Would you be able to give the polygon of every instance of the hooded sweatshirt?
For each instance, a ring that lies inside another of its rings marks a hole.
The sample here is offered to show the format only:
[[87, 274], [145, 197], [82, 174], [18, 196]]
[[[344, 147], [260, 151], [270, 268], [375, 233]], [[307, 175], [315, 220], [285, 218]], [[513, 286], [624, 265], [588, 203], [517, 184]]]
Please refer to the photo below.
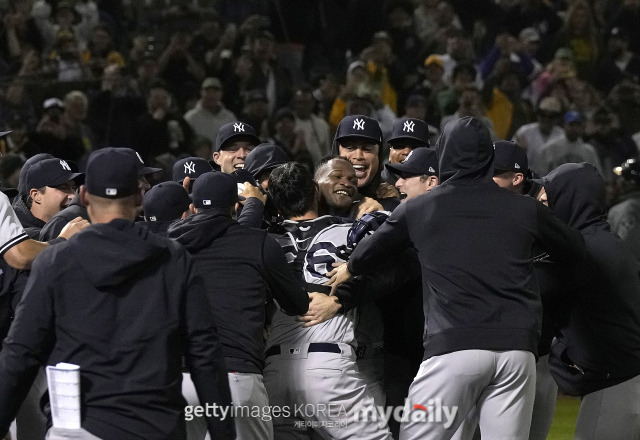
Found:
[[422, 272], [423, 302], [425, 318], [424, 358], [467, 349], [536, 351], [540, 333], [541, 304], [533, 278], [532, 249], [537, 244], [558, 259], [581, 258], [584, 253], [584, 244], [579, 233], [558, 220], [548, 208], [531, 198], [511, 194], [493, 182], [493, 147], [489, 131], [479, 119], [467, 117], [448, 123], [438, 141], [437, 147], [442, 185], [399, 206], [385, 223], [370, 237], [360, 242], [349, 260], [348, 267], [353, 276], [363, 273], [383, 258], [393, 262], [391, 257], [412, 246], [417, 250]]
[[[64, 243], [48, 248], [36, 258], [13, 324], [0, 354], [0, 433], [6, 432], [42, 363], [50, 365], [65, 362], [80, 365], [82, 427], [100, 438], [173, 440], [185, 438], [184, 413], [185, 401], [181, 394], [182, 358], [184, 354], [201, 401], [229, 405], [231, 400], [227, 376], [213, 319], [202, 293], [202, 280], [194, 274], [192, 261], [185, 250], [176, 243], [159, 237], [127, 220], [118, 219], [106, 224], [93, 224]], [[234, 438], [233, 422], [206, 419], [213, 437]]]
[[575, 281], [564, 292], [564, 309], [556, 315], [556, 325], [560, 332], [551, 350], [551, 371], [561, 390], [572, 395], [582, 395], [620, 383], [640, 373], [640, 285], [637, 268], [631, 255], [619, 237], [611, 231], [605, 216], [605, 185], [595, 167], [586, 163], [562, 165], [542, 179], [550, 205], [558, 217], [579, 230], [583, 236], [587, 246], [587, 259], [579, 264], [561, 264], [558, 272], [561, 277]]
[[39, 235], [41, 241], [46, 241], [54, 239], [59, 236], [60, 233], [66, 224], [77, 217], [81, 217], [84, 219], [89, 220], [86, 206], [83, 205], [78, 194], [76, 194], [67, 207], [60, 211], [50, 218], [42, 228]]
[[307, 312], [309, 300], [307, 293], [299, 286], [293, 273], [289, 268], [281, 247], [267, 232], [242, 226], [220, 210], [214, 208], [204, 210], [174, 224], [169, 230], [169, 237], [174, 238], [185, 247], [194, 258], [196, 272], [202, 276], [205, 282], [207, 295], [218, 329], [228, 371], [235, 372], [262, 374], [265, 348], [263, 334], [265, 319], [265, 305], [268, 299], [268, 291], [288, 314], [301, 315]]

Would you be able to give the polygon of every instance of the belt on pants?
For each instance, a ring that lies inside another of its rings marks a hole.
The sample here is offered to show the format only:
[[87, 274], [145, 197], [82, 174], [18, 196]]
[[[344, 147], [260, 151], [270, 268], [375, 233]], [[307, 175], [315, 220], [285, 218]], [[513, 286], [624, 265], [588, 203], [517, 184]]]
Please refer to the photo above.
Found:
[[[310, 343], [307, 352], [322, 352], [337, 353], [341, 353], [340, 345], [333, 343]], [[282, 351], [280, 344], [269, 348], [265, 353], [265, 357], [276, 355], [281, 355]], [[294, 348], [289, 349], [294, 351]]]

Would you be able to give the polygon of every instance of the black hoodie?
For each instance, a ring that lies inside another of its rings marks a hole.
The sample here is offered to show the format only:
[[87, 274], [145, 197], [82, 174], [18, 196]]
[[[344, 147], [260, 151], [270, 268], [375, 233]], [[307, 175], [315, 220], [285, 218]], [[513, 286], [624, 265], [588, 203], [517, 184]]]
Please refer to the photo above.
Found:
[[81, 217], [84, 219], [89, 220], [86, 206], [83, 205], [78, 194], [76, 194], [67, 207], [54, 215], [49, 220], [41, 229], [39, 239], [42, 241], [47, 241], [57, 238], [66, 224], [77, 217]]
[[585, 261], [580, 264], [563, 264], [558, 272], [561, 277], [573, 280], [574, 284], [566, 289], [563, 313], [555, 320], [560, 333], [551, 350], [551, 371], [560, 388], [566, 393], [573, 395], [582, 395], [620, 383], [640, 373], [640, 282], [634, 260], [619, 237], [611, 231], [604, 214], [605, 186], [596, 169], [589, 163], [562, 165], [542, 179], [550, 205], [558, 217], [579, 230], [585, 239], [588, 254]]
[[[82, 427], [100, 438], [173, 440], [185, 438], [184, 413], [185, 401], [181, 394], [182, 358], [184, 354], [202, 404], [206, 402], [229, 405], [231, 400], [227, 374], [213, 320], [202, 292], [202, 280], [195, 275], [192, 261], [185, 250], [176, 243], [159, 237], [127, 220], [118, 219], [106, 224], [93, 224], [64, 243], [48, 248], [36, 258], [13, 324], [0, 352], [0, 434], [6, 432], [42, 363], [50, 365], [65, 362], [79, 365], [81, 370]], [[233, 421], [207, 420], [213, 438], [234, 439]]]
[[583, 257], [585, 249], [580, 234], [554, 217], [552, 212], [534, 199], [509, 193], [493, 182], [493, 145], [487, 128], [480, 120], [467, 117], [448, 123], [438, 141], [438, 149], [441, 185], [428, 193], [410, 200], [396, 208], [389, 219], [370, 237], [359, 243], [347, 264], [353, 275], [365, 272], [378, 261], [396, 254], [411, 246], [417, 249], [422, 271], [425, 321], [425, 358], [465, 349], [506, 350], [525, 350], [535, 353], [540, 333], [541, 304], [532, 275], [532, 250], [536, 243], [560, 260]]
[[288, 266], [283, 251], [276, 241], [264, 231], [242, 226], [218, 209], [208, 209], [173, 224], [169, 230], [169, 236], [183, 245], [194, 257], [196, 272], [205, 279], [206, 291], [220, 336], [228, 371], [262, 374], [265, 348], [263, 336], [268, 290], [287, 313], [298, 316], [307, 312], [309, 300], [307, 293], [298, 285], [295, 276]]

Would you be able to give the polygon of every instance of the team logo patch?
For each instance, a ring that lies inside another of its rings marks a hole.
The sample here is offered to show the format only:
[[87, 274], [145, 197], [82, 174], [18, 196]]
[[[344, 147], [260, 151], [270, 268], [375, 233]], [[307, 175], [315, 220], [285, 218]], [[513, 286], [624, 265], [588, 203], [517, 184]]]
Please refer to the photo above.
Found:
[[412, 121], [406, 121], [404, 122], [403, 131], [406, 132], [414, 132], [415, 123]]
[[212, 200], [203, 200], [203, 205], [208, 206], [210, 206], [212, 202], [210, 201]]
[[352, 128], [358, 130], [364, 130], [365, 121], [362, 119], [356, 119], [355, 118], [354, 123]]
[[234, 123], [234, 132], [244, 132], [245, 130], [244, 124], [242, 123]]
[[109, 196], [113, 196], [117, 195], [117, 191], [118, 192], [116, 188], [106, 188], [105, 193]]
[[68, 165], [66, 161], [61, 159], [60, 162], [61, 167], [66, 170], [69, 171], [71, 171], [71, 169], [69, 165]]
[[184, 164], [184, 173], [186, 174], [190, 174], [195, 173], [195, 163], [192, 161], [191, 161]]

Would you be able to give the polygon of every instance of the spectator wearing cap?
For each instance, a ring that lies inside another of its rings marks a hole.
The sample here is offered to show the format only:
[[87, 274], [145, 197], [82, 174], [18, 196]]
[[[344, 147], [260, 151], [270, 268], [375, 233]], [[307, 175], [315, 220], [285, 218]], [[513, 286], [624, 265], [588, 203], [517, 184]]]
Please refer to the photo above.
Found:
[[47, 42], [53, 42], [60, 31], [64, 31], [71, 32], [75, 37], [81, 50], [85, 49], [90, 38], [92, 28], [99, 24], [99, 12], [96, 3], [92, 0], [73, 4], [68, 1], [60, 1], [55, 4], [53, 8], [45, 1], [40, 0], [34, 2], [33, 6], [32, 13], [41, 32]]
[[369, 117], [361, 115], [346, 116], [340, 123], [334, 138], [333, 153], [347, 158], [353, 165], [356, 172], [358, 192], [363, 196], [372, 198], [382, 204], [386, 210], [392, 210], [399, 202], [395, 188], [385, 182], [382, 182], [381, 175], [384, 162], [382, 132], [377, 121]]
[[536, 28], [532, 27], [528, 27], [521, 30], [518, 36], [522, 51], [530, 57], [533, 65], [533, 70], [529, 75], [529, 79], [532, 79], [540, 73], [544, 68], [543, 66], [537, 58], [541, 47], [541, 41], [540, 34]]
[[480, 90], [474, 84], [468, 84], [460, 90], [460, 93], [458, 99], [458, 106], [453, 114], [443, 117], [440, 123], [440, 130], [441, 132], [450, 121], [469, 116], [476, 118], [483, 122], [488, 127], [492, 140], [499, 140], [498, 136], [495, 132], [493, 122], [486, 115], [481, 100]]
[[299, 162], [306, 166], [311, 171], [314, 167], [314, 162], [311, 155], [306, 146], [304, 133], [296, 128], [295, 115], [293, 111], [289, 108], [285, 107], [278, 110], [273, 117], [271, 123], [271, 136], [267, 141], [278, 146], [289, 155], [292, 160]]
[[614, 27], [609, 33], [604, 56], [597, 69], [594, 84], [599, 90], [605, 93], [609, 93], [614, 86], [618, 84], [626, 77], [631, 79], [636, 83], [640, 82], [640, 56], [629, 49], [629, 38], [627, 32], [623, 29], [619, 27]]
[[[428, 124], [422, 120], [410, 118], [400, 118], [394, 123], [391, 137], [387, 140], [390, 146], [389, 159], [389, 163], [393, 164], [397, 164], [402, 162], [412, 150], [422, 147], [429, 147], [429, 140], [430, 134]], [[383, 180], [391, 184], [395, 184], [396, 179], [394, 174], [389, 174], [389, 169], [385, 167], [382, 173]]]
[[524, 194], [527, 183], [527, 179], [530, 178], [526, 152], [518, 145], [514, 142], [510, 141], [496, 141], [494, 144], [494, 171], [493, 180], [501, 187], [506, 189], [515, 194]]
[[273, 114], [275, 110], [289, 104], [292, 95], [290, 74], [278, 64], [275, 54], [275, 39], [271, 32], [264, 30], [260, 30], [251, 35], [251, 50], [256, 64], [256, 68], [253, 72], [251, 83], [254, 88], [264, 90], [266, 94], [268, 114]]
[[535, 159], [541, 175], [545, 175], [564, 163], [575, 163], [586, 162], [591, 164], [603, 175], [603, 170], [597, 152], [593, 146], [583, 141], [582, 137], [584, 134], [585, 123], [584, 116], [579, 111], [571, 110], [564, 114], [564, 136], [550, 140], [541, 147], [539, 155]]
[[73, 172], [68, 163], [61, 159], [54, 158], [43, 160], [34, 164], [29, 168], [25, 178], [25, 186], [28, 190], [28, 197], [18, 199], [16, 206], [16, 212], [21, 222], [31, 237], [37, 238], [43, 226], [54, 215], [68, 206], [75, 193], [78, 184], [82, 182], [84, 174]]
[[188, 123], [179, 115], [173, 113], [172, 99], [167, 84], [161, 81], [155, 81], [150, 87], [147, 97], [147, 111], [136, 119], [135, 128], [132, 134], [133, 143], [132, 147], [139, 152], [145, 162], [151, 162], [153, 158], [165, 153], [176, 155], [187, 153], [193, 137], [193, 133]]
[[[44, 226], [40, 232], [40, 240], [50, 240], [56, 237], [67, 223], [73, 219], [79, 217], [83, 219], [89, 220], [89, 216], [86, 207], [78, 193], [71, 201], [67, 207], [54, 215]], [[138, 167], [138, 186], [141, 198], [146, 191], [150, 189], [150, 185], [146, 178], [161, 170], [159, 168], [147, 167], [142, 160], [138, 153], [129, 148], [122, 147], [117, 149], [123, 151], [135, 159]]]
[[64, 103], [58, 97], [52, 97], [44, 100], [42, 106], [44, 113], [38, 124], [36, 129], [38, 133], [50, 135], [57, 138], [62, 139], [66, 135], [62, 121], [62, 115], [64, 111]]
[[[263, 231], [242, 226], [230, 218], [238, 199], [236, 178], [228, 174], [213, 172], [201, 175], [194, 184], [192, 194], [191, 216], [174, 224], [169, 230], [169, 236], [184, 246], [193, 255], [196, 273], [201, 275], [205, 283], [205, 290], [219, 333], [234, 405], [267, 407], [269, 403], [262, 379], [265, 346], [263, 335], [265, 320], [265, 306], [268, 288], [280, 305], [292, 315], [303, 315], [308, 309], [309, 297], [298, 284], [295, 277], [289, 268], [282, 250], [275, 240]], [[252, 416], [239, 411], [235, 420], [238, 439], [273, 439], [273, 427], [270, 419]]]
[[180, 183], [174, 182], [161, 182], [153, 187], [143, 195], [142, 206], [144, 214], [145, 226], [151, 231], [167, 238], [169, 226], [176, 221], [187, 216], [191, 202], [189, 195], [185, 189]]
[[401, 163], [390, 163], [385, 165], [386, 169], [398, 176], [398, 180], [394, 183], [400, 194], [402, 203], [418, 196], [429, 192], [439, 184], [438, 171], [438, 161], [436, 151], [429, 148], [416, 148], [405, 157]]
[[[93, 224], [73, 239], [54, 247], [35, 262], [22, 300], [0, 356], [0, 436], [5, 434], [43, 360], [55, 364], [62, 362], [80, 365], [80, 380], [84, 385], [81, 390], [82, 428], [74, 432], [80, 438], [129, 438], [143, 433], [148, 440], [165, 440], [184, 437], [184, 401], [180, 392], [182, 361], [184, 357], [203, 405], [231, 405], [231, 399], [217, 333], [207, 300], [202, 294], [203, 286], [186, 251], [175, 242], [146, 232], [134, 223], [139, 202], [137, 159], [122, 149], [105, 148], [94, 152], [88, 160], [86, 185], [81, 192], [82, 201], [87, 207]], [[232, 419], [204, 415], [211, 437], [230, 440], [235, 436]], [[52, 427], [48, 438], [67, 438], [68, 432]], [[127, 347], [114, 353], [113, 347]]]
[[477, 72], [476, 68], [470, 63], [459, 63], [453, 70], [453, 72], [449, 81], [450, 86], [448, 88], [437, 93], [437, 102], [440, 113], [443, 117], [453, 114], [456, 110], [459, 104], [459, 98], [466, 86], [476, 86], [475, 83]]
[[200, 98], [194, 108], [186, 112], [184, 116], [185, 121], [191, 126], [196, 135], [207, 138], [214, 142], [217, 134], [221, 126], [227, 123], [237, 120], [236, 116], [230, 111], [225, 108], [222, 101], [223, 95], [223, 89], [222, 84], [218, 78], [210, 77], [204, 80], [201, 86], [200, 94]]
[[521, 126], [516, 132], [513, 139], [518, 145], [526, 151], [529, 168], [540, 176], [540, 170], [536, 160], [542, 145], [555, 138], [564, 136], [564, 130], [559, 124], [562, 114], [562, 106], [559, 100], [555, 97], [548, 96], [542, 99], [537, 107], [536, 114], [537, 121]]
[[329, 154], [331, 145], [330, 130], [329, 124], [322, 118], [313, 113], [315, 101], [313, 94], [313, 90], [309, 87], [301, 87], [295, 93], [292, 102], [292, 107], [295, 117], [295, 127], [303, 136], [305, 145], [307, 150], [311, 156], [313, 163], [317, 163], [321, 158]]
[[260, 143], [260, 139], [256, 134], [254, 127], [243, 122], [237, 121], [222, 126], [218, 132], [215, 143], [213, 156], [213, 160], [220, 168], [223, 173], [231, 174], [235, 170], [244, 167], [245, 157]]

